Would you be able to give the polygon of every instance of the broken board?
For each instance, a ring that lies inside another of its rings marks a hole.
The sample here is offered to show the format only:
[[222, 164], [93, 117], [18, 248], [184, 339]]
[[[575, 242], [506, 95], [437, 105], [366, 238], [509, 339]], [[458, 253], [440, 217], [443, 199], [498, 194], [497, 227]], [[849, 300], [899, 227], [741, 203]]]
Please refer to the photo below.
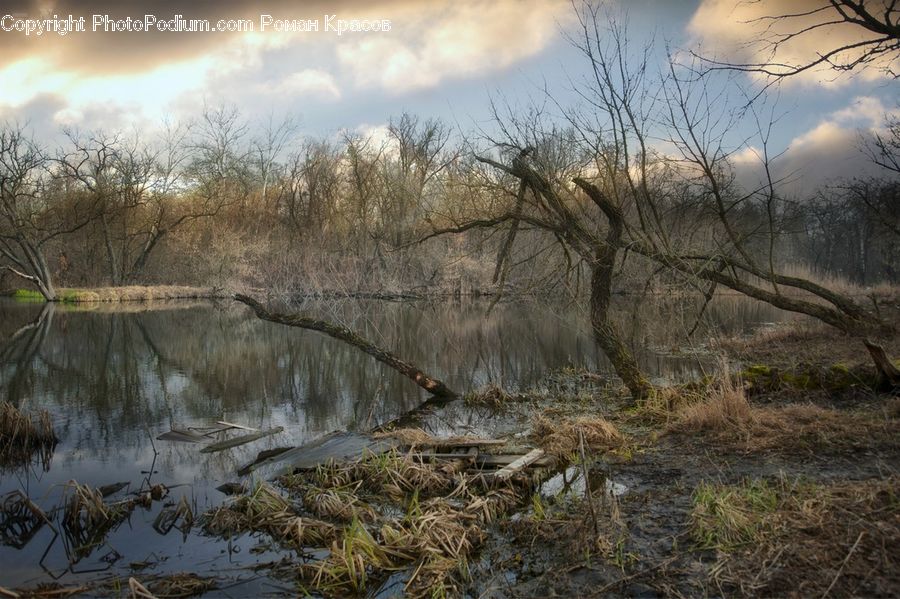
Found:
[[543, 457], [546, 453], [541, 449], [534, 449], [492, 474], [494, 480], [507, 480], [516, 474], [520, 472]]
[[299, 470], [310, 470], [328, 462], [343, 463], [357, 461], [370, 454], [380, 454], [388, 451], [397, 446], [396, 442], [388, 438], [374, 439], [372, 436], [349, 432], [334, 432], [308, 444], [290, 449], [279, 454], [243, 467], [240, 473], [247, 474], [262, 468], [275, 467], [275, 476]]
[[210, 453], [217, 452], [243, 445], [283, 431], [283, 427], [279, 426], [274, 428], [245, 435], [221, 441], [205, 446], [201, 449], [201, 453]]

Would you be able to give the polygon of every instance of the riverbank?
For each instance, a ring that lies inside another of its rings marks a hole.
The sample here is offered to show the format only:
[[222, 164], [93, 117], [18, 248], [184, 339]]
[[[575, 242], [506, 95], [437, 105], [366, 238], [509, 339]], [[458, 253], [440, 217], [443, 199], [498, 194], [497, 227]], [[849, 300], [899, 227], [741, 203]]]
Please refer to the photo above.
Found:
[[[171, 285], [158, 285], [154, 286], [134, 286], [83, 288], [58, 288], [56, 302], [69, 303], [114, 302], [142, 302], [162, 300], [185, 299], [208, 299], [223, 298], [228, 296], [222, 289]], [[18, 301], [29, 302], [42, 302], [46, 301], [43, 295], [37, 291], [22, 289], [8, 291], [8, 296]]]
[[842, 360], [838, 370], [850, 374], [867, 372], [867, 353], [856, 343], [820, 327], [790, 326], [721, 344], [723, 359], [748, 365], [751, 370], [716, 376], [702, 384], [667, 390], [633, 408], [585, 376], [564, 376], [562, 390], [536, 409], [544, 421], [563, 422], [601, 413], [626, 439], [621, 446], [589, 456], [592, 497], [585, 492], [540, 498], [514, 521], [505, 523], [475, 576], [488, 581], [475, 594], [522, 597], [567, 596], [661, 597], [666, 596], [895, 596], [900, 590], [900, 578], [892, 561], [900, 549], [900, 480], [896, 467], [900, 459], [900, 398], [872, 392], [861, 377], [846, 376], [840, 385], [819, 384], [816, 379], [787, 379], [770, 388], [747, 379], [765, 368], [787, 372], [799, 367], [830, 371]]

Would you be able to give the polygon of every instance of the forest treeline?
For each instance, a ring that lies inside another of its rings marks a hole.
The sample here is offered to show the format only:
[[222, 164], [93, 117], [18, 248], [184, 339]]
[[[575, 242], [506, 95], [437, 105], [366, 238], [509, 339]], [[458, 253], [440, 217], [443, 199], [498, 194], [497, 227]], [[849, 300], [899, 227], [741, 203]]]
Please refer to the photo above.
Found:
[[[507, 237], [474, 227], [465, 235], [417, 241], [439, 230], [505, 211], [517, 199], [490, 167], [476, 160], [471, 146], [440, 121], [402, 113], [380, 134], [344, 133], [321, 139], [302, 138], [291, 120], [253, 124], [233, 108], [215, 106], [190, 123], [164, 124], [156, 133], [66, 130], [59, 145], [50, 147], [31, 137], [28, 126], [6, 122], [0, 132], [0, 252], [7, 269], [3, 287], [84, 286], [167, 283], [274, 288], [281, 291], [463, 292], [492, 290], [497, 286], [496, 259]], [[761, 256], [771, 253], [779, 267], [794, 266], [823, 275], [838, 275], [861, 285], [900, 281], [900, 185], [896, 174], [885, 168], [885, 177], [833, 181], [804, 195], [777, 197], [776, 231], [771, 229], [772, 198], [739, 198], [752, 190], [732, 189], [731, 221], [738, 223], [751, 251]], [[540, 239], [526, 222], [519, 233], [526, 242], [513, 247], [506, 282], [521, 291], [544, 291], [578, 283], [577, 271], [560, 244]], [[718, 219], [710, 198], [683, 173], [656, 191], [667, 198], [659, 226], [692, 243], [715, 245]], [[574, 128], [559, 128], [521, 142], [535, 148], [530, 160], [557, 181], [597, 169]], [[678, 166], [670, 156], [647, 156], [648, 184], [657, 185]], [[622, 285], [638, 285], [652, 271], [638, 263]], [[897, 144], [900, 127], [892, 121], [890, 143]], [[639, 219], [634, 207], [625, 210]]]

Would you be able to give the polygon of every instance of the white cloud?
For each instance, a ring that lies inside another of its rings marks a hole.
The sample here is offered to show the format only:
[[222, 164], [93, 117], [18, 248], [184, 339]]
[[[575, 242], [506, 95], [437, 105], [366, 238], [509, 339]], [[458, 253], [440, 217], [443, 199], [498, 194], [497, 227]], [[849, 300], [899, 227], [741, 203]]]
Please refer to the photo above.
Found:
[[[845, 178], [876, 176], [883, 174], [861, 150], [861, 145], [872, 138], [873, 133], [883, 130], [885, 114], [900, 116], [900, 110], [886, 108], [878, 97], [865, 96], [855, 98], [848, 106], [829, 113], [812, 128], [795, 136], [784, 153], [773, 164], [773, 178], [789, 180], [785, 187], [797, 195], [805, 196], [825, 183]], [[757, 148], [748, 147], [731, 156], [738, 180], [745, 188], [754, 187], [762, 181], [762, 154]]]
[[433, 87], [446, 80], [479, 75], [500, 70], [541, 51], [558, 35], [557, 21], [570, 17], [571, 5], [563, 0], [500, 1], [487, 3], [470, 0], [460, 0], [452, 5], [422, 3], [418, 12], [411, 9], [405, 16], [405, 27], [390, 34], [378, 34], [344, 42], [337, 47], [338, 59], [360, 87], [378, 87], [397, 93]]
[[[53, 114], [54, 121], [61, 124], [78, 124], [95, 106], [103, 105], [120, 110], [122, 115], [134, 121], [157, 120], [178, 103], [193, 105], [199, 104], [202, 95], [221, 81], [238, 79], [247, 73], [262, 67], [265, 52], [283, 47], [288, 41], [284, 35], [248, 34], [233, 38], [227, 43], [183, 60], [170, 62], [142, 71], [112, 75], [94, 72], [87, 74], [61, 68], [48, 58], [36, 56], [16, 61], [0, 69], [0, 108], [17, 109], [43, 96], [55, 96], [64, 105]], [[332, 97], [341, 95], [333, 80], [329, 81], [327, 75], [308, 70], [296, 73], [282, 82], [285, 93], [310, 92], [315, 89]]]
[[355, 128], [354, 132], [364, 139], [369, 140], [370, 144], [373, 149], [380, 149], [389, 150], [394, 141], [389, 131], [389, 127], [387, 123], [375, 125], [365, 123]]
[[263, 93], [287, 96], [314, 96], [331, 99], [340, 99], [342, 94], [334, 78], [330, 73], [316, 69], [304, 69], [304, 70], [293, 73], [280, 80], [265, 83], [260, 85], [260, 89]]

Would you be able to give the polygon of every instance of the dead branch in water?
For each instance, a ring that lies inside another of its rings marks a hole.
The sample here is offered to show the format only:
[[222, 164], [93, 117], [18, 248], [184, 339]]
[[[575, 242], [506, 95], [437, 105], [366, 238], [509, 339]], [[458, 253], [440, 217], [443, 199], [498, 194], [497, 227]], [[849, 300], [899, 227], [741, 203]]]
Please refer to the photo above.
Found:
[[449, 388], [441, 381], [428, 375], [414, 365], [403, 360], [384, 349], [370, 342], [348, 328], [329, 322], [310, 318], [295, 314], [283, 314], [270, 312], [253, 298], [240, 294], [235, 294], [234, 299], [251, 307], [260, 319], [285, 325], [317, 331], [350, 344], [411, 379], [419, 386], [432, 395], [443, 398], [455, 398], [459, 395]]

